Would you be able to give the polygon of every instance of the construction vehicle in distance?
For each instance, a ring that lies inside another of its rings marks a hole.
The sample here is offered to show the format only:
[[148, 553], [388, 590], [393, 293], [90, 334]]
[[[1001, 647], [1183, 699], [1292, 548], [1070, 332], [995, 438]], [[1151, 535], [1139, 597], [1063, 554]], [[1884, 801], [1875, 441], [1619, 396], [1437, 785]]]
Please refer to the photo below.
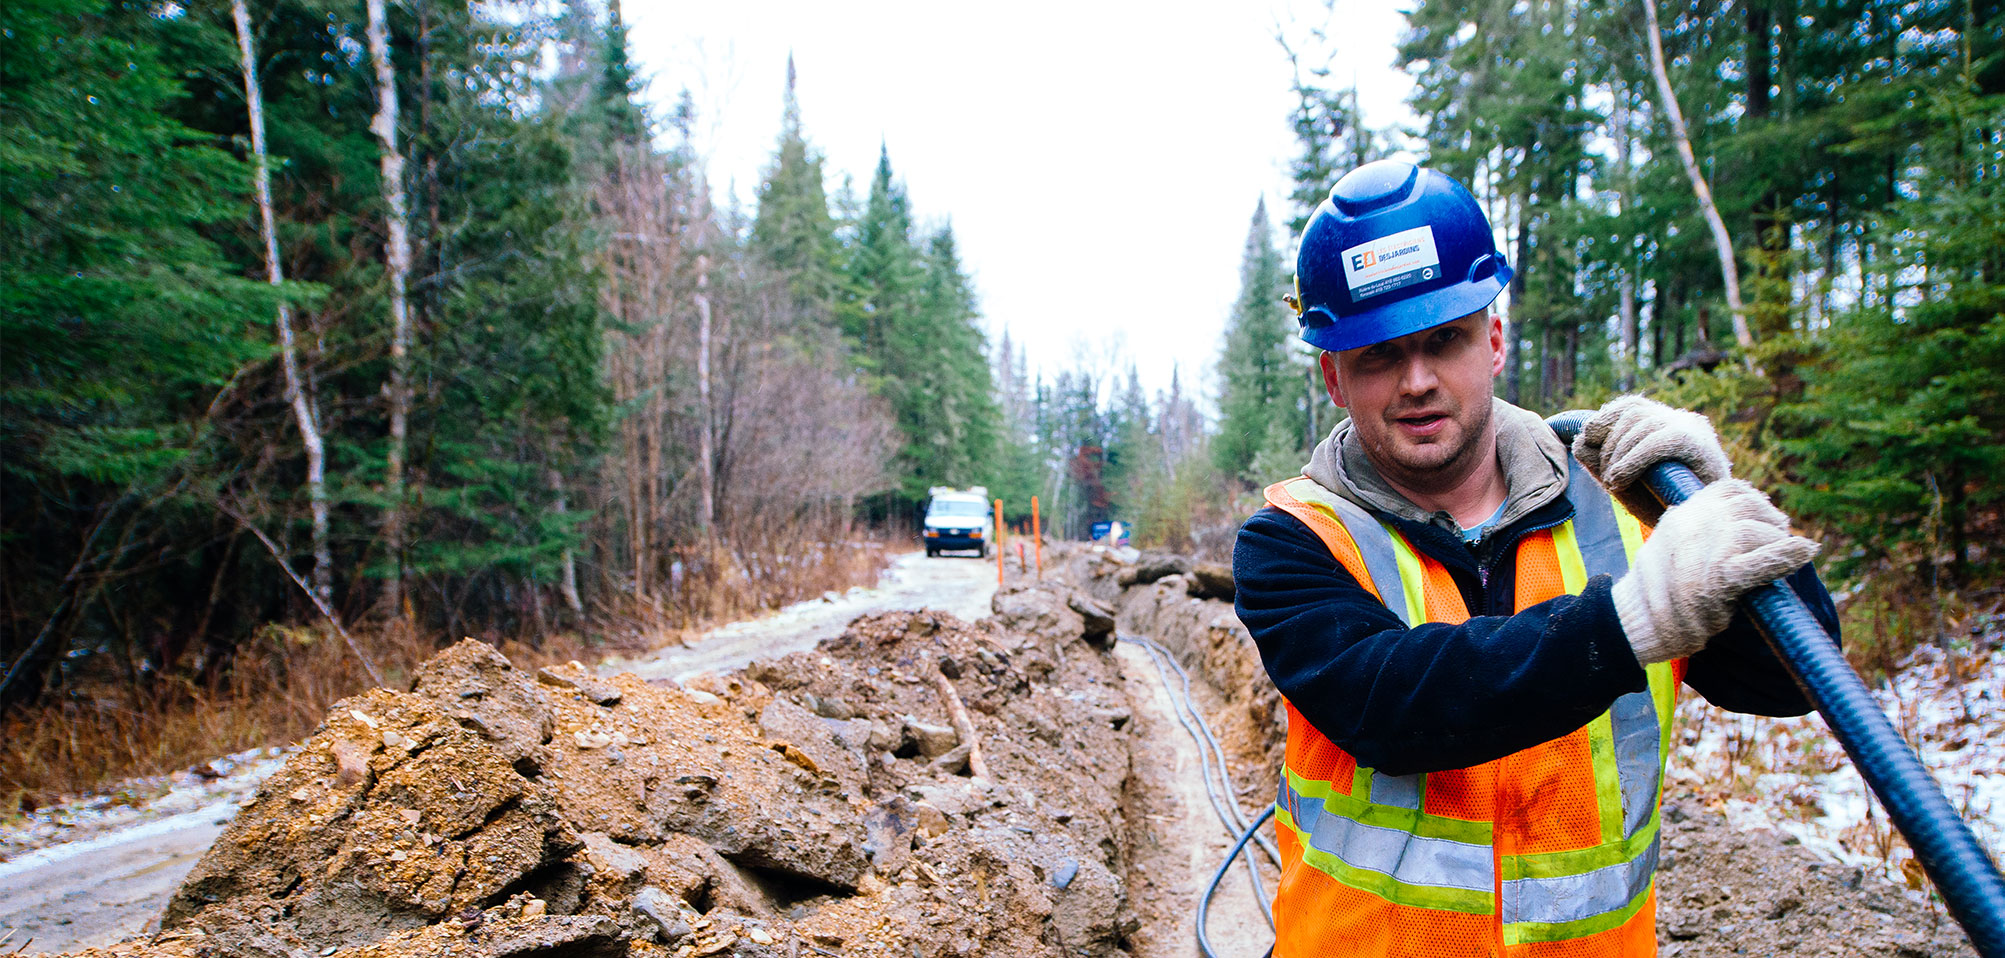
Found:
[[978, 557], [987, 558], [991, 553], [991, 544], [994, 540], [994, 515], [986, 487], [978, 486], [963, 489], [949, 486], [934, 486], [929, 489], [929, 498], [922, 526], [922, 534], [927, 556], [933, 557], [950, 550], [973, 550]]

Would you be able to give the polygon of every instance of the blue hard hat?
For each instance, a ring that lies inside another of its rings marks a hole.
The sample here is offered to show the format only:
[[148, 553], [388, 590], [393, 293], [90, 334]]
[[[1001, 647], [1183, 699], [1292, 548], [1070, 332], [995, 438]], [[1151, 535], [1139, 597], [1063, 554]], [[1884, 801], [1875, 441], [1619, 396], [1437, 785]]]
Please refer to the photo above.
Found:
[[1302, 340], [1327, 351], [1343, 351], [1390, 340], [1485, 309], [1502, 292], [1514, 273], [1496, 248], [1488, 221], [1469, 190], [1445, 174], [1394, 159], [1365, 164], [1340, 178], [1304, 228], [1297, 259], [1296, 300]]

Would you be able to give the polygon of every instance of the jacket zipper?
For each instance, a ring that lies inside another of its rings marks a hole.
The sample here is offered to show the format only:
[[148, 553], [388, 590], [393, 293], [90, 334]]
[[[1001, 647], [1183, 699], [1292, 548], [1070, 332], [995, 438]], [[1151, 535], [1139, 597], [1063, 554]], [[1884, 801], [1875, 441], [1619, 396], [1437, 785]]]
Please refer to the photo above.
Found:
[[1472, 611], [1472, 615], [1494, 615], [1495, 611], [1506, 598], [1494, 595], [1490, 587], [1492, 562], [1500, 561], [1502, 557], [1515, 554], [1516, 546], [1527, 536], [1554, 528], [1572, 519], [1570, 514], [1559, 520], [1520, 530], [1509, 540], [1500, 544], [1499, 548], [1494, 549], [1489, 560], [1476, 563], [1483, 608], [1481, 611]]

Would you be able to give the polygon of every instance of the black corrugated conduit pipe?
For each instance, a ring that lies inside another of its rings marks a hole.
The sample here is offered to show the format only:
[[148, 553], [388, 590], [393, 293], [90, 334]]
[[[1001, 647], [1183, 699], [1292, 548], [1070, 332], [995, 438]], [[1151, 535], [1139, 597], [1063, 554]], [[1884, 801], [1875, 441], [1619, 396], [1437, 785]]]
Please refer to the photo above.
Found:
[[[2005, 958], [2005, 880], [1967, 824], [1958, 815], [1910, 747], [1894, 729], [1840, 649], [1784, 581], [1778, 580], [1743, 596], [1741, 603], [1819, 712], [1912, 849], [1950, 911], [1983, 958]], [[1648, 489], [1671, 508], [1703, 488], [1703, 483], [1682, 463], [1657, 465], [1645, 479]], [[1547, 420], [1561, 439], [1570, 443], [1594, 412], [1569, 410]]]

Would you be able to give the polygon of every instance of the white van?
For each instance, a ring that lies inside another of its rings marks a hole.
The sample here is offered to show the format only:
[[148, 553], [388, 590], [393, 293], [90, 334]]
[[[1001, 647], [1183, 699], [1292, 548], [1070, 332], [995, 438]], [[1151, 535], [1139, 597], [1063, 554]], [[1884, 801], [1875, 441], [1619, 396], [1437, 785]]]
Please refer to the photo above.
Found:
[[950, 550], [973, 550], [980, 558], [991, 556], [994, 537], [994, 519], [992, 505], [985, 487], [978, 486], [964, 489], [945, 486], [931, 487], [922, 532], [927, 555], [931, 557]]

